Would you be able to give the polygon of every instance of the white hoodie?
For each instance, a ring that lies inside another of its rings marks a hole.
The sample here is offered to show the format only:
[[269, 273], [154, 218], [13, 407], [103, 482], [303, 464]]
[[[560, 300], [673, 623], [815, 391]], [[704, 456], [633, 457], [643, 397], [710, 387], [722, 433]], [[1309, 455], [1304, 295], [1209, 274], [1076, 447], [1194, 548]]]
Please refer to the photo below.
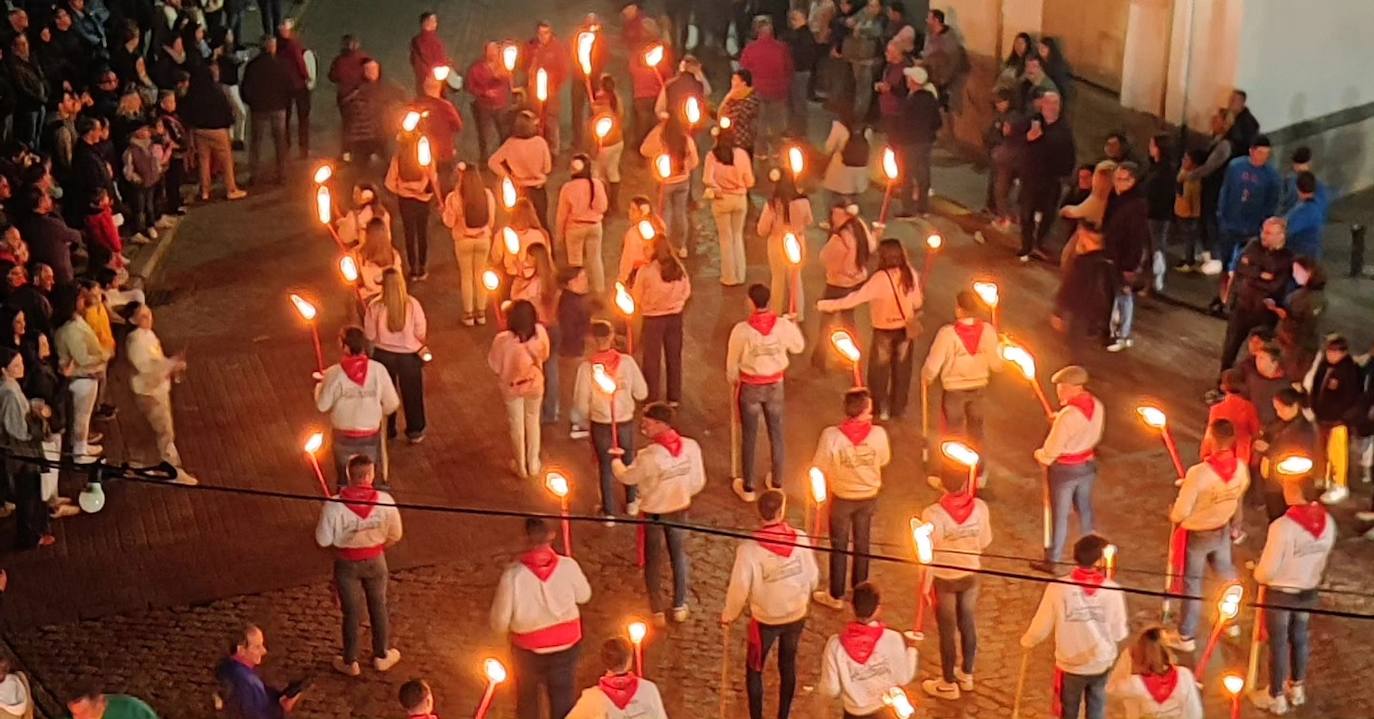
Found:
[[[570, 557], [559, 556], [555, 567], [546, 579], [542, 580], [519, 560], [511, 564], [501, 575], [490, 613], [490, 622], [493, 630], [499, 634], [527, 635], [580, 620], [578, 605], [587, 603], [591, 597], [591, 588], [578, 563]], [[566, 648], [572, 644], [555, 644], [531, 650], [537, 653], [552, 653]]]
[[[1099, 675], [1111, 669], [1118, 653], [1118, 646], [1129, 634], [1124, 596], [1115, 581], [1108, 579], [1090, 596], [1081, 585], [1052, 583], [1047, 586], [1036, 613], [1021, 640], [1021, 647], [1030, 649], [1054, 633], [1056, 667], [1065, 672], [1082, 676]], [[1070, 582], [1075, 581], [1071, 573], [1059, 579]]]
[[838, 426], [827, 427], [821, 433], [812, 463], [825, 474], [829, 491], [832, 495], [849, 500], [859, 500], [874, 497], [879, 493], [882, 483], [882, 468], [890, 462], [891, 452], [887, 433], [883, 427], [873, 425], [865, 438], [856, 445]]
[[[596, 354], [579, 365], [575, 376], [572, 415], [572, 422], [579, 426], [588, 419], [599, 424], [610, 424], [612, 412], [611, 397], [597, 388], [592, 378]], [[641, 401], [647, 397], [647, 384], [639, 367], [632, 356], [619, 352], [619, 359], [614, 376], [616, 388], [614, 395], [614, 416], [617, 423], [634, 420], [636, 401]]]
[[1336, 538], [1336, 521], [1322, 509], [1325, 520], [1319, 535], [1315, 536], [1287, 514], [1270, 523], [1263, 552], [1254, 570], [1255, 581], [1274, 589], [1293, 593], [1314, 588], [1319, 585]]
[[1248, 469], [1243, 463], [1237, 462], [1235, 472], [1230, 481], [1223, 481], [1222, 476], [1205, 460], [1188, 469], [1179, 490], [1178, 496], [1170, 511], [1170, 521], [1189, 531], [1215, 530], [1225, 526], [1235, 514], [1240, 500], [1250, 481]]
[[598, 685], [583, 690], [577, 702], [565, 719], [668, 719], [659, 691], [654, 683], [646, 679], [640, 678], [633, 696], [623, 709], [618, 707]]
[[361, 505], [357, 512], [342, 501], [329, 502], [323, 506], [316, 530], [316, 540], [319, 547], [345, 550], [342, 554], [349, 554], [348, 550], [377, 550], [401, 540], [403, 530], [400, 515], [392, 496], [388, 492], [375, 491], [374, 504]]
[[640, 511], [644, 514], [663, 514], [688, 509], [693, 497], [704, 488], [706, 480], [700, 446], [695, 440], [680, 436], [681, 448], [677, 457], [658, 441], [651, 441], [637, 452], [632, 465], [627, 467], [617, 458], [612, 461], [612, 469], [617, 479], [624, 484], [638, 487]]
[[996, 333], [991, 324], [974, 319], [958, 320], [958, 324], [967, 326], [977, 324], [981, 329], [976, 346], [976, 353], [970, 353], [953, 324], [943, 326], [936, 332], [921, 375], [928, 384], [938, 377], [945, 390], [965, 390], [982, 388], [988, 384], [991, 372], [1000, 372], [1004, 364], [998, 355], [998, 341]]
[[871, 655], [862, 663], [857, 662], [845, 649], [838, 635], [832, 635], [827, 641], [823, 651], [820, 691], [826, 697], [841, 696], [845, 711], [856, 716], [867, 716], [883, 709], [882, 697], [889, 689], [910, 683], [915, 676], [917, 668], [917, 651], [915, 647], [907, 646], [901, 635], [893, 629], [884, 629]]
[[374, 433], [380, 430], [382, 420], [400, 407], [400, 400], [386, 368], [374, 360], [368, 360], [366, 376], [361, 386], [348, 378], [339, 364], [333, 365], [325, 370], [322, 380], [315, 386], [315, 397], [318, 411], [329, 414], [332, 429], [345, 432]]
[[963, 567], [971, 571], [934, 567], [929, 568], [931, 576], [946, 580], [958, 580], [981, 568], [981, 552], [992, 542], [992, 532], [989, 508], [982, 499], [973, 499], [974, 508], [962, 523], [957, 523], [944, 506], [937, 502], [925, 508], [921, 515], [922, 522], [929, 522], [935, 527], [932, 536], [935, 563]]
[[1177, 675], [1173, 691], [1161, 702], [1156, 700], [1147, 688], [1141, 676], [1132, 673], [1132, 659], [1129, 652], [1122, 652], [1120, 657], [1108, 680], [1107, 689], [1108, 694], [1122, 701], [1125, 709], [1125, 719], [1204, 719], [1201, 697], [1194, 674], [1187, 667], [1175, 666]]
[[794, 322], [786, 317], [777, 316], [769, 333], [765, 335], [747, 321], [736, 323], [730, 334], [727, 347], [726, 370], [727, 381], [732, 385], [741, 381], [741, 375], [754, 378], [756, 384], [769, 384], [782, 380], [781, 376], [789, 366], [789, 354], [797, 354], [803, 351], [805, 342], [800, 330]]
[[[808, 612], [811, 594], [819, 585], [819, 571], [814, 550], [798, 546], [784, 549], [786, 556], [770, 550], [756, 539], [742, 541], [737, 549], [722, 613], [723, 620], [732, 621], [739, 617], [747, 604], [751, 617], [760, 624], [775, 625], [788, 624], [804, 618]], [[794, 529], [795, 537], [791, 542], [808, 547], [814, 546], [813, 541], [802, 531]]]

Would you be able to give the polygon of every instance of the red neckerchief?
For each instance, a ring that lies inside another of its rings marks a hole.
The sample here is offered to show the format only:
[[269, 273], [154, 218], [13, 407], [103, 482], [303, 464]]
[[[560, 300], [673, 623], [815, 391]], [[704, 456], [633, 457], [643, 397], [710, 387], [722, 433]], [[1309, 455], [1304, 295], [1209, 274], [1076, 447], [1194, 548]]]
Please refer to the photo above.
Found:
[[613, 675], [603, 675], [598, 682], [598, 687], [617, 708], [623, 710], [630, 702], [636, 694], [639, 682], [639, 678], [632, 673]]
[[1320, 504], [1313, 502], [1306, 505], [1298, 505], [1290, 506], [1284, 514], [1312, 535], [1314, 539], [1319, 539], [1324, 531], [1328, 518], [1328, 514]]
[[590, 356], [589, 361], [593, 366], [596, 364], [602, 364], [608, 374], [615, 378], [622, 357], [621, 353], [613, 348], [596, 352]]
[[862, 443], [870, 433], [873, 425], [871, 420], [863, 420], [856, 418], [850, 418], [845, 420], [838, 425], [838, 429], [847, 437], [852, 444], [856, 446]]
[[956, 493], [945, 493], [938, 502], [956, 523], [962, 525], [971, 515], [976, 506], [976, 498], [969, 491], [963, 491]]
[[1224, 483], [1229, 483], [1235, 475], [1238, 465], [1238, 460], [1234, 450], [1222, 450], [1211, 453], [1204, 461], [1217, 473]]
[[1070, 575], [1070, 580], [1079, 584], [1085, 595], [1091, 597], [1097, 592], [1105, 580], [1105, 576], [1102, 572], [1095, 569], [1084, 569], [1080, 567], [1076, 567]]
[[547, 580], [557, 566], [559, 558], [550, 545], [543, 546], [530, 550], [520, 556], [521, 563], [531, 571], [541, 582]]
[[1096, 409], [1096, 402], [1092, 395], [1086, 392], [1082, 392], [1066, 402], [1066, 405], [1075, 407], [1091, 422]]
[[651, 439], [656, 443], [664, 447], [675, 458], [680, 456], [682, 452], [684, 444], [680, 435], [676, 430], [670, 428], [661, 432]]
[[754, 311], [747, 320], [748, 324], [755, 329], [761, 334], [766, 336], [770, 334], [778, 318], [776, 314], [766, 309]]
[[983, 332], [983, 322], [975, 320], [971, 322], [957, 321], [953, 324], [953, 329], [967, 351], [971, 355], [976, 355]]
[[855, 621], [847, 624], [844, 629], [839, 635], [839, 641], [845, 652], [855, 661], [861, 664], [866, 663], [876, 649], [876, 645], [884, 632], [885, 628], [881, 621], [873, 625]]
[[378, 494], [377, 490], [370, 486], [347, 486], [340, 491], [339, 497], [344, 500], [345, 506], [360, 518], [367, 519], [373, 511]]
[[425, 714], [412, 714], [407, 716], [407, 719], [439, 719], [437, 715], [432, 713], [427, 713]]
[[785, 558], [790, 557], [795, 548], [797, 531], [784, 521], [769, 524], [754, 533], [754, 539], [765, 549], [777, 555]]
[[351, 355], [341, 357], [339, 363], [345, 375], [357, 385], [363, 386], [367, 378], [369, 362], [369, 358], [365, 355]]
[[1175, 689], [1179, 678], [1177, 668], [1171, 666], [1167, 672], [1161, 675], [1151, 675], [1141, 674], [1140, 677], [1150, 695], [1157, 704], [1162, 704], [1171, 696]]

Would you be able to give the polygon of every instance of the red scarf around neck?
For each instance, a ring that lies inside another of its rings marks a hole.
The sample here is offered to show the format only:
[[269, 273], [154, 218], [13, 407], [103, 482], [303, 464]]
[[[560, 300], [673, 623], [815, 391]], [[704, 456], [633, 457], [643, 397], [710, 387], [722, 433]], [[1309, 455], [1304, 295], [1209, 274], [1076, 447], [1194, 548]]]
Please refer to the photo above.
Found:
[[795, 529], [783, 521], [766, 525], [754, 533], [754, 539], [765, 549], [777, 555], [785, 558], [790, 557], [795, 548], [797, 534]]
[[749, 325], [755, 329], [761, 334], [766, 336], [770, 334], [778, 318], [776, 314], [768, 310], [755, 310], [750, 316], [747, 321]]
[[839, 636], [840, 643], [847, 655], [860, 664], [866, 663], [873, 653], [885, 629], [884, 625], [880, 622], [871, 624], [855, 621], [847, 624]]
[[623, 710], [633, 699], [638, 689], [639, 679], [634, 673], [612, 675], [603, 675], [598, 682], [598, 687], [617, 708]]
[[974, 320], [970, 322], [956, 321], [953, 325], [953, 329], [967, 351], [971, 355], [976, 355], [978, 350], [983, 332], [984, 322]]
[[369, 364], [369, 358], [365, 355], [352, 355], [341, 357], [339, 364], [347, 377], [356, 384], [360, 386], [364, 385], [367, 377]]
[[661, 432], [651, 439], [656, 443], [664, 447], [675, 458], [680, 456], [683, 450], [683, 441], [679, 433], [675, 430], [670, 428]]
[[1139, 675], [1148, 692], [1157, 704], [1164, 704], [1173, 693], [1179, 680], [1179, 674], [1176, 667], [1171, 667], [1163, 675], [1151, 675], [1143, 674]]
[[1066, 402], [1065, 405], [1075, 407], [1090, 421], [1092, 420], [1096, 410], [1096, 403], [1094, 398], [1090, 393], [1082, 392]]
[[546, 581], [557, 567], [559, 558], [550, 545], [543, 546], [530, 550], [520, 556], [521, 563], [531, 571], [541, 582]]
[[847, 437], [852, 444], [856, 446], [862, 443], [870, 433], [873, 426], [871, 419], [866, 420], [855, 418], [850, 418], [845, 420], [838, 425], [839, 430]]
[[962, 525], [971, 515], [976, 506], [976, 499], [969, 491], [963, 491], [956, 493], [945, 493], [938, 502], [956, 523]]
[[1222, 450], [1211, 453], [1205, 460], [1208, 464], [1224, 483], [1228, 483], [1234, 478], [1238, 465], [1238, 458], [1233, 450]]
[[1316, 539], [1320, 538], [1326, 526], [1328, 519], [1328, 514], [1320, 504], [1313, 502], [1306, 505], [1298, 505], [1290, 506], [1284, 514], [1298, 524]]
[[618, 367], [621, 361], [622, 357], [621, 353], [613, 348], [599, 351], [592, 354], [589, 358], [590, 365], [602, 364], [608, 375], [613, 378], [617, 377]]
[[345, 506], [360, 518], [367, 519], [375, 508], [375, 504], [378, 494], [377, 490], [370, 486], [347, 486], [340, 491], [339, 497], [344, 500]]
[[1070, 576], [1071, 581], [1078, 583], [1086, 596], [1090, 597], [1094, 596], [1105, 580], [1105, 576], [1102, 572], [1095, 569], [1085, 569], [1077, 566], [1073, 571]]

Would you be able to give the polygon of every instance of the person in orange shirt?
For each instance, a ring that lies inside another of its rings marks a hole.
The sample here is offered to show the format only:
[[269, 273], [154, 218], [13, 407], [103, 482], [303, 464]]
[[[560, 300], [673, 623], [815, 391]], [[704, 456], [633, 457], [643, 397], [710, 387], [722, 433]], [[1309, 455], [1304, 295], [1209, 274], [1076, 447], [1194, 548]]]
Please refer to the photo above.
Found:
[[[1254, 440], [1259, 434], [1262, 427], [1256, 407], [1244, 394], [1245, 378], [1243, 371], [1233, 368], [1222, 373], [1220, 384], [1224, 396], [1222, 400], [1211, 406], [1207, 422], [1208, 430], [1204, 435], [1199, 450], [1200, 458], [1204, 460], [1216, 450], [1216, 441], [1209, 429], [1221, 420], [1228, 420], [1235, 429], [1234, 451], [1238, 460], [1249, 468], [1253, 476], [1258, 476], [1258, 461], [1252, 461]], [[1247, 534], [1242, 530], [1245, 502], [1256, 498], [1258, 489], [1249, 489], [1245, 500], [1239, 503], [1232, 524], [1231, 535], [1233, 543], [1242, 543]], [[1251, 483], [1252, 488], [1261, 483]], [[1175, 481], [1181, 486], [1182, 479]]]
[[[87, 296], [87, 303], [82, 317], [94, 332], [106, 361], [106, 367], [115, 354], [116, 345], [108, 309], [105, 304], [100, 284], [92, 280], [82, 280], [81, 285], [81, 292]], [[112, 419], [116, 413], [116, 408], [107, 401], [108, 377], [107, 372], [102, 372], [97, 395], [97, 405], [94, 416], [99, 419], [105, 420]]]

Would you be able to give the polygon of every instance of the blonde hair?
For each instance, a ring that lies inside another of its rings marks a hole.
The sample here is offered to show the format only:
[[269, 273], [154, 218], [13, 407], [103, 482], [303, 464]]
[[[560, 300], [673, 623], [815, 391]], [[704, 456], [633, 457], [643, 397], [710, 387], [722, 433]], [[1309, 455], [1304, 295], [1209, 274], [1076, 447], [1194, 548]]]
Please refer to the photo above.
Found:
[[382, 273], [381, 284], [382, 289], [381, 298], [386, 314], [386, 324], [389, 331], [394, 332], [399, 332], [404, 328], [409, 310], [409, 299], [404, 278], [400, 271], [395, 268], [388, 268]]

